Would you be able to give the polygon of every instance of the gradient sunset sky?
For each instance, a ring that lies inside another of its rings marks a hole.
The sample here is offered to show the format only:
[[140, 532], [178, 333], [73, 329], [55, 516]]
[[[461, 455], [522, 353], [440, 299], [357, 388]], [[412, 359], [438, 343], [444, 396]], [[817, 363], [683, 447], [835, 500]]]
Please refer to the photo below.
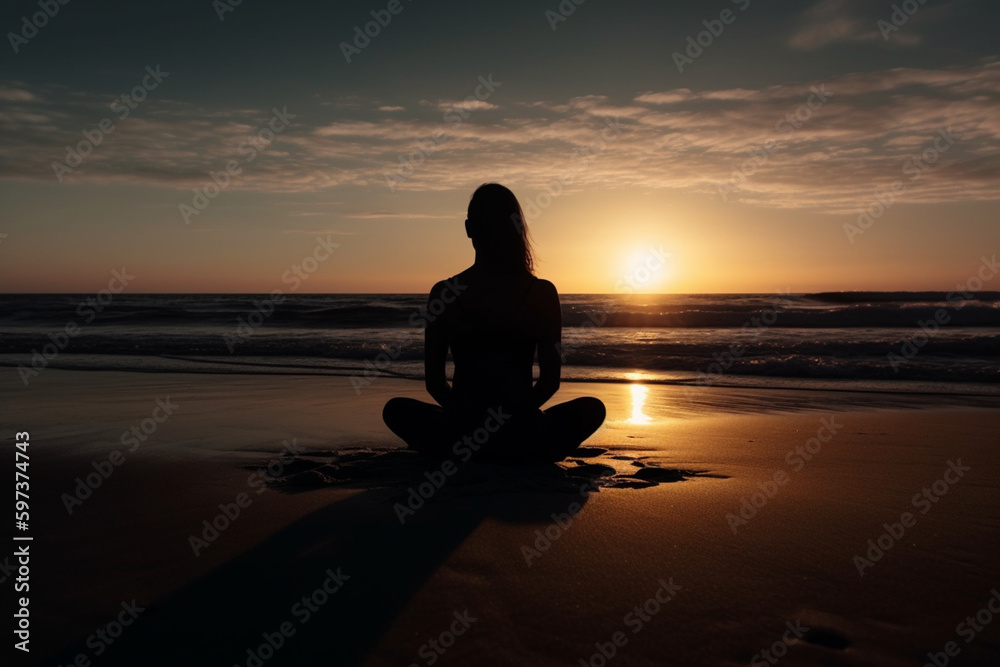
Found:
[[[901, 3], [920, 8], [910, 17], [887, 1], [768, 2], [752, 0], [683, 3], [588, 0], [563, 17], [558, 0], [483, 2], [400, 0], [401, 11], [347, 61], [343, 47], [390, 2], [243, 2], [220, 15], [224, 1], [69, 2], [27, 39], [22, 18], [41, 11], [35, 2], [6, 1], [0, 17], [5, 37], [0, 78], [0, 289], [7, 292], [94, 292], [123, 266], [136, 277], [129, 292], [267, 292], [282, 287], [281, 274], [312, 252], [319, 235], [341, 245], [302, 286], [301, 292], [425, 292], [434, 281], [466, 268], [474, 255], [462, 227], [469, 196], [484, 181], [510, 186], [526, 207], [542, 275], [564, 292], [611, 292], [649, 248], [663, 249], [670, 261], [645, 288], [653, 292], [738, 292], [953, 289], [996, 252], [1000, 233], [1000, 6], [993, 0]], [[241, 170], [189, 223], [181, 210], [232, 160]], [[71, 172], [52, 167], [106, 119], [115, 127]], [[271, 121], [274, 110], [287, 110], [288, 124], [273, 136], [246, 143]], [[722, 30], [680, 65], [677, 58], [707, 26]], [[151, 87], [125, 118], [120, 98], [144, 82]], [[861, 235], [850, 231], [865, 210], [881, 213]], [[168, 73], [157, 83], [147, 69]]]

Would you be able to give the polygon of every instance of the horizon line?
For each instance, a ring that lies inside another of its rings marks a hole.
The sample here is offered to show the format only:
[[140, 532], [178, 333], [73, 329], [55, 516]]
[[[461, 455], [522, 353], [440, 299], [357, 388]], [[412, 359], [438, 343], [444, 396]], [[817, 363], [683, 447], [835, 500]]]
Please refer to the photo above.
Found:
[[[562, 296], [687, 296], [696, 295], [719, 296], [770, 295], [776, 294], [803, 295], [826, 294], [864, 294], [869, 293], [888, 294], [955, 293], [960, 290], [956, 287], [947, 289], [906, 289], [820, 290], [798, 292], [793, 291], [743, 292], [636, 292], [631, 293], [619, 292], [558, 292]], [[191, 296], [203, 295], [208, 296], [264, 296], [272, 294], [273, 290], [266, 292], [249, 291], [245, 292], [214, 292], [210, 291], [184, 292], [165, 291], [123, 292], [121, 294], [133, 296], [168, 296], [172, 295]], [[365, 296], [369, 295], [426, 296], [428, 292], [395, 292], [391, 291], [365, 292], [280, 292], [286, 296]], [[80, 292], [66, 291], [12, 292], [0, 291], [0, 296], [81, 295], [92, 295], [93, 291]], [[973, 295], [995, 294], [1000, 296], [1000, 290], [977, 290]]]

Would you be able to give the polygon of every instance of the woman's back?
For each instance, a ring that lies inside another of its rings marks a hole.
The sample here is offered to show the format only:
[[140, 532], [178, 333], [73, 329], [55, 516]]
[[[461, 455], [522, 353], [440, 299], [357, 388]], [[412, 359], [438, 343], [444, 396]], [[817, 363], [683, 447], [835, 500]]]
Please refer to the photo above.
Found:
[[538, 408], [532, 402], [532, 368], [537, 346], [545, 338], [539, 298], [551, 284], [528, 273], [490, 273], [471, 268], [452, 279], [454, 284], [463, 285], [464, 289], [451, 306], [445, 322], [445, 336], [452, 353], [455, 367], [453, 389], [457, 410], [476, 412], [501, 405], [510, 410], [521, 411]]

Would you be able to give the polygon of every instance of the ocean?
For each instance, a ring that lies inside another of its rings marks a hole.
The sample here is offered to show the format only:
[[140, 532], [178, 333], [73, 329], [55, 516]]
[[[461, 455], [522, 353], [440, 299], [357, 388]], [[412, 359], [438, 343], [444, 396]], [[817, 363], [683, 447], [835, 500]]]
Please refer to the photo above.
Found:
[[[648, 295], [562, 294], [564, 381], [635, 382], [725, 386], [1000, 394], [1000, 292], [965, 294], [929, 292], [849, 292], [802, 294], [684, 294]], [[26, 384], [47, 368], [157, 372], [322, 374], [341, 377], [359, 387], [380, 376], [422, 379], [422, 324], [434, 314], [424, 311], [425, 294], [287, 294], [279, 301], [267, 295], [138, 294], [98, 295], [42, 294], [0, 295], [0, 365], [18, 368]]]

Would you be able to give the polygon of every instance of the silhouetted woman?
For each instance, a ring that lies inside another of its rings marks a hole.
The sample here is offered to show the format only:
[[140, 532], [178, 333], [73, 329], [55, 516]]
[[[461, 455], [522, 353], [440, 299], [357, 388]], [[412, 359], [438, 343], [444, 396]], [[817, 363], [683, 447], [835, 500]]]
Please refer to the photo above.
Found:
[[[521, 207], [511, 190], [493, 183], [480, 186], [470, 200], [465, 228], [476, 252], [474, 265], [454, 277], [438, 283], [430, 290], [425, 335], [425, 370], [427, 391], [439, 405], [399, 397], [388, 400], [382, 415], [387, 426], [413, 449], [440, 458], [516, 461], [556, 461], [564, 458], [602, 425], [606, 408], [598, 398], [582, 397], [543, 410], [539, 408], [558, 391], [560, 380], [561, 309], [555, 285], [533, 276], [533, 258]], [[444, 371], [449, 347], [454, 361], [454, 383], [449, 385]], [[537, 350], [540, 379], [533, 381], [533, 361]]]

